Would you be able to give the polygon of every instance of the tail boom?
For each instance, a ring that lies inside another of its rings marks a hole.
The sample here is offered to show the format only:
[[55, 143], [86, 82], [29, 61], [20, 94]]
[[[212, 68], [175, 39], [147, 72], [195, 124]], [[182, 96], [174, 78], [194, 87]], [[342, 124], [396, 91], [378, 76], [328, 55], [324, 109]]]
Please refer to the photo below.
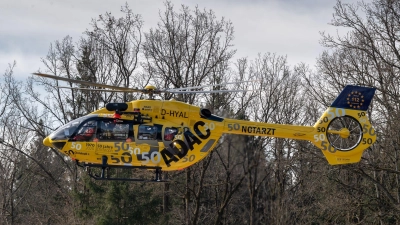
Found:
[[229, 119], [224, 119], [223, 126], [223, 133], [237, 134], [281, 138], [285, 138], [310, 141], [316, 146], [321, 149], [328, 162], [332, 165], [354, 163], [359, 162], [364, 151], [372, 145], [376, 140], [376, 134], [367, 116], [367, 111], [375, 92], [375, 88], [364, 87], [348, 85], [344, 89], [332, 104], [323, 114], [314, 126], [304, 126], [266, 123]]
[[315, 128], [311, 126], [301, 126], [295, 125], [277, 124], [247, 121], [231, 119], [225, 119], [225, 121], [223, 133], [232, 134], [240, 134], [245, 135], [260, 136], [280, 138], [287, 138], [301, 140], [307, 140], [312, 141]]

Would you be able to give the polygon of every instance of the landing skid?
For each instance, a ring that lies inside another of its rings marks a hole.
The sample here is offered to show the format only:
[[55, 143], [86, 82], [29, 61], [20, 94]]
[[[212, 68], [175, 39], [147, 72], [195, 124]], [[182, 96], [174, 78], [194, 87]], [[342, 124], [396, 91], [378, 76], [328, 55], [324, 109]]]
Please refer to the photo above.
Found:
[[[161, 167], [157, 167], [137, 166], [130, 166], [108, 165], [107, 162], [107, 157], [103, 156], [102, 164], [93, 164], [81, 163], [77, 162], [77, 165], [84, 168], [89, 176], [94, 179], [97, 180], [101, 180], [122, 181], [145, 182], [170, 182], [167, 180], [163, 180], [162, 177], [162, 172]], [[112, 168], [133, 169], [135, 169], [154, 170], [155, 174], [155, 175], [154, 179], [131, 178], [119, 177], [111, 177], [109, 172]], [[101, 168], [101, 172], [100, 175], [96, 174], [94, 174], [91, 170], [91, 168]]]

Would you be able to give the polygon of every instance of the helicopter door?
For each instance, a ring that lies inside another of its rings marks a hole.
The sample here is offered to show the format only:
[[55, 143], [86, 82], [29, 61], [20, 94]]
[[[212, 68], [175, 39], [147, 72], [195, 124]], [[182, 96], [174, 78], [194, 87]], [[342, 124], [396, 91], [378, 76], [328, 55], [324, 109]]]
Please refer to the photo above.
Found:
[[[159, 142], [162, 142], [162, 125], [156, 124], [140, 124], [139, 126], [138, 124], [138, 129], [136, 141], [136, 144], [140, 146], [142, 145], [146, 145], [150, 148], [147, 154], [148, 154], [149, 157], [153, 157], [158, 154], [159, 150]], [[137, 155], [138, 160], [144, 160], [141, 153]]]
[[84, 123], [80, 125], [75, 134], [73, 134], [69, 140], [68, 145], [69, 145], [68, 150], [69, 148], [68, 154], [77, 157], [79, 156], [80, 160], [87, 160], [90, 154], [91, 155], [96, 149], [96, 141], [97, 137], [96, 135], [97, 125], [97, 121], [95, 120], [89, 120], [84, 122]]
[[123, 120], [107, 118], [103, 118], [98, 121], [99, 125], [97, 131], [97, 143], [96, 154], [103, 154], [107, 155], [115, 152], [120, 150], [129, 151], [129, 144], [121, 144], [125, 142], [130, 143], [134, 141], [132, 125], [131, 121], [127, 121]]

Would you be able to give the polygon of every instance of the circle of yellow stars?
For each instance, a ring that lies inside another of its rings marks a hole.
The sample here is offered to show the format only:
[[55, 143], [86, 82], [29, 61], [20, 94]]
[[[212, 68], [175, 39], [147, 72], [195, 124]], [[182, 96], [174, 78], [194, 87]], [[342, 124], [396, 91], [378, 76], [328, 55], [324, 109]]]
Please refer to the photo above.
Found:
[[352, 91], [349, 95], [348, 93], [347, 102], [347, 103], [351, 108], [358, 109], [362, 106], [365, 100], [364, 101], [364, 97], [361, 92], [356, 91]]

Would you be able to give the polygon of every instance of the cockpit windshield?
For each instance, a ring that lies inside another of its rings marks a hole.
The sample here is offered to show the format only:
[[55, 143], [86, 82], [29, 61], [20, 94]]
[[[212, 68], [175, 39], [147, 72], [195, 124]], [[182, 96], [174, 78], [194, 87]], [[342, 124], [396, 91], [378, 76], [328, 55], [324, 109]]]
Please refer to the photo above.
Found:
[[74, 133], [80, 124], [88, 119], [98, 117], [98, 115], [88, 115], [74, 120], [60, 127], [54, 132], [49, 136], [51, 140], [64, 140], [70, 138]]

